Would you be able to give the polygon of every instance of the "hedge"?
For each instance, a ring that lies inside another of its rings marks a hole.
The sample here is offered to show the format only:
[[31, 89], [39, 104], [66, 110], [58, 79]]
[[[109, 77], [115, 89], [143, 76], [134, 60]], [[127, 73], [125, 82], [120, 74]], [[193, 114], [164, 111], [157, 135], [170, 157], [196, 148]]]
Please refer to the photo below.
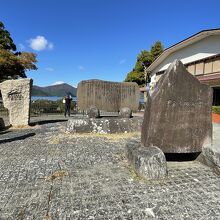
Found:
[[220, 106], [212, 106], [212, 112], [220, 115]]

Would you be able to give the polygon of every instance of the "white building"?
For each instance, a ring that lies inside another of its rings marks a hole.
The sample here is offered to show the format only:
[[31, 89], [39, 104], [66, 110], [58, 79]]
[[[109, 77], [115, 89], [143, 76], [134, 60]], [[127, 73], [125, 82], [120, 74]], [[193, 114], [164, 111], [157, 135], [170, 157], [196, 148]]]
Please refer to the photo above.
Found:
[[150, 74], [151, 80], [151, 86], [153, 87], [171, 63], [176, 59], [181, 60], [191, 74], [195, 75], [201, 82], [210, 85], [213, 89], [213, 105], [220, 105], [220, 29], [211, 29], [209, 30], [205, 30], [198, 33], [170, 47], [164, 50], [164, 51], [147, 69], [148, 74]]

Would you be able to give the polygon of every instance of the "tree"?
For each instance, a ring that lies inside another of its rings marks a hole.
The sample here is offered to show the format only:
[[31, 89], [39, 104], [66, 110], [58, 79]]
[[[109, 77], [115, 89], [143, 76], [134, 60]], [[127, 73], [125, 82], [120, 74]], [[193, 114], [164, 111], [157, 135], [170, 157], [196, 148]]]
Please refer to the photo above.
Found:
[[3, 49], [8, 50], [16, 51], [16, 46], [13, 42], [12, 37], [11, 39], [10, 34], [6, 29], [5, 31], [5, 27], [4, 24], [0, 21], [0, 45], [1, 45]]
[[145, 78], [144, 74], [141, 73], [143, 72], [138, 72], [134, 70], [128, 73], [126, 78], [126, 82], [135, 82], [139, 85], [143, 85], [145, 82]]
[[36, 70], [37, 68], [35, 64], [36, 64], [37, 60], [36, 61], [36, 56], [34, 53], [22, 52], [16, 51], [16, 46], [13, 41], [11, 37], [9, 32], [5, 29], [4, 25], [0, 20], [0, 82], [1, 82], [8, 79], [16, 79], [20, 77], [25, 78], [26, 78], [25, 70]]
[[151, 48], [151, 53], [153, 60], [153, 61], [157, 59], [159, 55], [163, 52], [164, 49], [162, 43], [160, 41], [156, 41], [155, 43]]
[[136, 61], [135, 66], [132, 71], [128, 73], [126, 78], [125, 81], [128, 82], [135, 82], [140, 86], [146, 85], [145, 84], [145, 75], [144, 70], [145, 66], [146, 68], [150, 66], [163, 51], [164, 49], [162, 44], [160, 41], [156, 41], [154, 45], [151, 46], [151, 50], [150, 51], [142, 50], [138, 55]]

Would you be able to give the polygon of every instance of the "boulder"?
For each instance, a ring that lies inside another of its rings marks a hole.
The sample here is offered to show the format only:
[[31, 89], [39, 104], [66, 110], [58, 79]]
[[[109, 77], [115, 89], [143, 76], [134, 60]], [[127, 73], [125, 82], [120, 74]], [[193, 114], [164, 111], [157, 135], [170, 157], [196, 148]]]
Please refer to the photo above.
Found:
[[127, 156], [129, 163], [133, 166], [135, 170], [138, 175], [145, 178], [145, 179], [152, 180], [161, 179], [166, 177], [168, 173], [167, 168], [167, 164], [165, 156], [161, 149], [155, 146], [146, 148], [140, 142], [134, 141], [130, 141], [132, 142], [127, 143]]
[[219, 173], [220, 173], [220, 142], [217, 143], [219, 144], [215, 143], [211, 145], [207, 145], [203, 147], [202, 152], [206, 164], [215, 170]]

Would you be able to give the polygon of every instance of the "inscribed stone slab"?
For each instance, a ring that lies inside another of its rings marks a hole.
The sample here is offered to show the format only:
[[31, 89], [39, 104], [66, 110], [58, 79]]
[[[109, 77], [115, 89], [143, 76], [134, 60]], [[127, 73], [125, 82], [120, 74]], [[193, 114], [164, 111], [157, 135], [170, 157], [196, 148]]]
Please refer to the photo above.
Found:
[[30, 112], [31, 91], [32, 85], [32, 79], [18, 79], [16, 80], [7, 80], [0, 84], [0, 87], [2, 95], [4, 107], [8, 109], [9, 111], [9, 120], [11, 125], [14, 126], [24, 126], [29, 124]]
[[145, 111], [142, 131], [141, 140], [145, 147], [157, 146], [162, 149], [164, 153], [184, 153], [201, 152], [203, 146], [212, 142], [212, 122], [211, 117], [212, 95], [212, 90], [209, 86], [202, 84], [193, 76], [189, 73], [180, 61], [176, 60], [170, 66], [166, 72], [161, 77], [154, 91], [151, 96], [149, 96]]

